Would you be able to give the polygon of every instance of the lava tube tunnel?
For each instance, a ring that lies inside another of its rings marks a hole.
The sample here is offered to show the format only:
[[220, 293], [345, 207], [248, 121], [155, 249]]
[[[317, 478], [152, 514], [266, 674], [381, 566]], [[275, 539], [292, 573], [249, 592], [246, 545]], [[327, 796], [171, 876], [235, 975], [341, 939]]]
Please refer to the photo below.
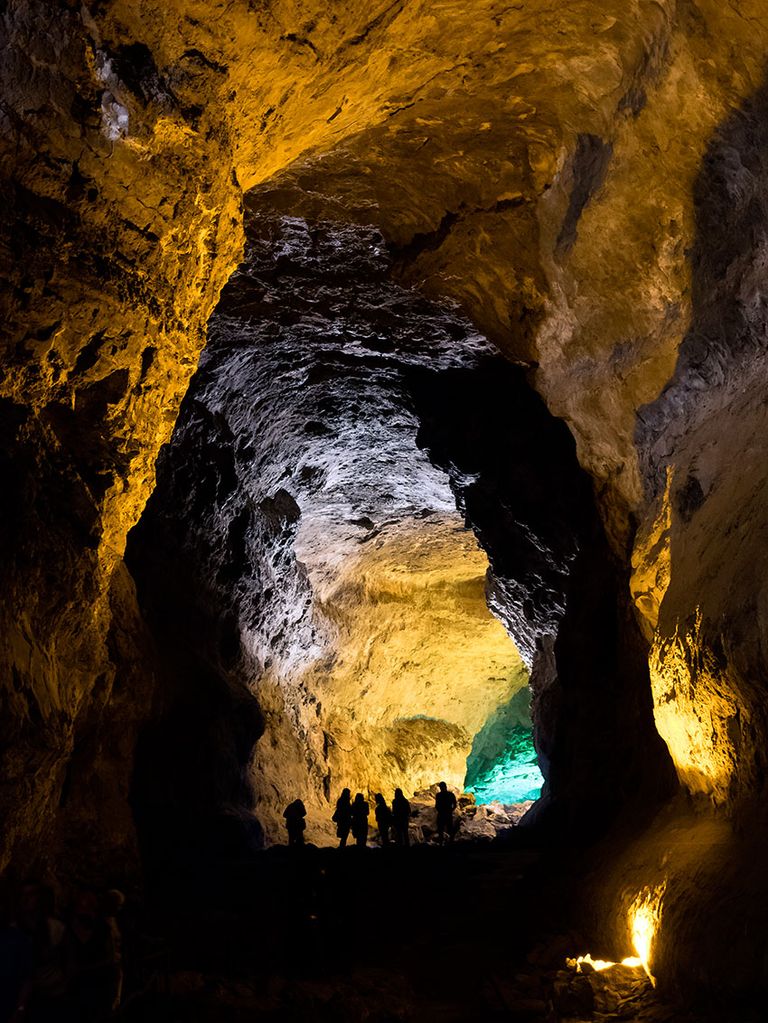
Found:
[[296, 1020], [429, 1023], [684, 1020], [688, 1023], [762, 1023], [767, 992], [768, 844], [768, 469], [765, 457], [768, 308], [765, 274], [768, 228], [768, 24], [761, 0], [518, 2], [171, 0], [6, 0], [0, 17], [0, 1020], [177, 1023]]
[[[238, 805], [268, 843], [284, 839], [283, 808], [298, 796], [308, 809], [308, 840], [334, 843], [329, 808], [343, 787], [372, 794], [401, 788], [410, 798], [444, 780], [459, 793], [472, 793], [478, 805], [493, 803], [524, 809], [539, 796], [544, 781], [534, 745], [530, 681], [537, 653], [556, 636], [587, 494], [566, 434], [527, 390], [522, 377], [454, 309], [421, 300], [392, 279], [391, 261], [379, 231], [320, 223], [311, 230], [304, 219], [254, 212], [249, 220], [249, 252], [210, 323], [208, 347], [187, 396], [171, 443], [161, 456], [156, 489], [128, 544], [127, 558], [145, 615], [167, 667], [168, 692], [186, 708], [168, 710], [168, 728], [178, 714], [196, 713], [207, 723], [208, 686], [259, 707], [232, 771], [250, 795]], [[489, 496], [499, 494], [517, 525], [496, 551], [483, 537], [495, 527]], [[494, 449], [477, 456], [477, 433], [496, 437]], [[500, 392], [498, 408], [484, 408], [491, 378]], [[183, 802], [177, 792], [160, 812], [166, 822]], [[553, 482], [540, 482], [539, 459], [551, 461]], [[193, 792], [185, 762], [179, 787]], [[205, 687], [189, 684], [205, 664]], [[189, 621], [195, 621], [195, 645], [190, 648]], [[189, 698], [202, 700], [195, 712], [185, 706]], [[514, 404], [500, 391], [518, 391]], [[466, 834], [479, 830], [468, 816]], [[151, 788], [158, 772], [147, 766]], [[498, 806], [497, 821], [510, 823]]]

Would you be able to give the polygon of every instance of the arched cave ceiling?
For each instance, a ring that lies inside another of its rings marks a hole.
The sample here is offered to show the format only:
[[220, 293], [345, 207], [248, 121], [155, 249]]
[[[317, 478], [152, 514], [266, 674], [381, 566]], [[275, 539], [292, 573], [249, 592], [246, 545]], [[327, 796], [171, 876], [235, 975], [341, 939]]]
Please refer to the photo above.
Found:
[[765, 332], [761, 277], [764, 260], [764, 66], [767, 30], [760, 0], [681, 2], [486, 3], [294, 4], [10, 1], [3, 5], [2, 230], [4, 353], [0, 385], [3, 456], [3, 792], [6, 851], [48, 826], [75, 746], [107, 744], [102, 717], [121, 700], [134, 717], [142, 674], [124, 639], [136, 603], [121, 560], [126, 538], [153, 490], [155, 457], [172, 430], [218, 294], [242, 257], [242, 191], [270, 187], [271, 201], [303, 216], [375, 224], [391, 246], [403, 283], [456, 300], [483, 333], [524, 366], [549, 407], [573, 431], [581, 464], [591, 475], [616, 557], [634, 568], [632, 593], [650, 649], [657, 722], [686, 785], [721, 805], [764, 792], [763, 652], [765, 472], [760, 450]]

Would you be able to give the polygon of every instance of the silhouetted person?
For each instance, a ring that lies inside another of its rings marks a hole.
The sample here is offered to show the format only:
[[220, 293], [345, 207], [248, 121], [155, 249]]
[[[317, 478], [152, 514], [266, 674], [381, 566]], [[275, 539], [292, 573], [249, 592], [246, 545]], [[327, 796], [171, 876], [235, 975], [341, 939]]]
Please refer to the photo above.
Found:
[[440, 843], [444, 843], [445, 833], [452, 841], [454, 834], [454, 825], [453, 816], [457, 803], [455, 795], [448, 790], [445, 782], [440, 782], [438, 791], [435, 798], [435, 805], [437, 812], [437, 826]]
[[345, 847], [350, 832], [352, 817], [351, 794], [350, 789], [344, 788], [337, 802], [332, 820], [336, 825], [336, 833], [339, 840], [339, 848]]
[[283, 814], [286, 821], [286, 826], [288, 834], [288, 846], [298, 846], [304, 844], [304, 838], [306, 811], [305, 807], [301, 799], [296, 799], [286, 808]]
[[382, 845], [386, 846], [390, 844], [390, 830], [392, 826], [392, 812], [385, 801], [382, 794], [378, 793], [375, 797], [375, 817]]
[[369, 805], [360, 792], [355, 797], [352, 806], [351, 829], [355, 842], [358, 847], [365, 847], [367, 842], [368, 828]]
[[399, 846], [408, 847], [410, 843], [409, 834], [409, 824], [411, 812], [410, 802], [404, 796], [402, 789], [396, 788], [392, 806], [392, 816], [395, 844]]

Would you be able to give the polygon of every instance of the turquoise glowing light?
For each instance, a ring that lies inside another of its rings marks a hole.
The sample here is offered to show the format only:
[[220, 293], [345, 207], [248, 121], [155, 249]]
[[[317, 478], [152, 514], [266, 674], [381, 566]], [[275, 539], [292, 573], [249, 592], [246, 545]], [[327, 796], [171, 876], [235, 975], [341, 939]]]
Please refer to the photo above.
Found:
[[467, 763], [465, 790], [473, 793], [478, 804], [496, 802], [511, 804], [539, 798], [544, 779], [539, 767], [533, 741], [529, 709], [530, 693], [527, 687], [515, 695], [512, 700], [498, 710], [475, 737]]
[[465, 789], [473, 793], [478, 804], [493, 802], [509, 804], [538, 799], [544, 779], [539, 768], [533, 743], [531, 730], [517, 725], [508, 736], [508, 743], [501, 759], [482, 770], [471, 772], [468, 767]]

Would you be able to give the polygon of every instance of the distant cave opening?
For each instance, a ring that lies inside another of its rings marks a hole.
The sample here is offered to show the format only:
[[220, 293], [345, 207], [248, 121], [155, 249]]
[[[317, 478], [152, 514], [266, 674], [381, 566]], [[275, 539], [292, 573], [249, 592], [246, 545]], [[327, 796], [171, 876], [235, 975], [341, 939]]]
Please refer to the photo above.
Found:
[[464, 789], [473, 794], [478, 804], [498, 803], [514, 805], [539, 799], [544, 781], [533, 739], [533, 725], [530, 709], [531, 689], [526, 686], [517, 692], [488, 718], [483, 727], [474, 737], [471, 751], [468, 758]]
[[[620, 588], [568, 430], [549, 414], [519, 368], [510, 364], [453, 308], [437, 305], [395, 283], [386, 244], [374, 228], [324, 223], [250, 210], [247, 259], [230, 281], [209, 327], [209, 343], [182, 409], [173, 438], [159, 458], [156, 490], [129, 540], [126, 558], [157, 650], [158, 704], [139, 745], [132, 793], [138, 828], [149, 856], [168, 857], [180, 841], [282, 841], [282, 809], [299, 795], [308, 807], [309, 839], [331, 842], [330, 805], [343, 786], [369, 793], [401, 787], [412, 792], [444, 779], [483, 802], [532, 800], [544, 782], [545, 803], [568, 791], [579, 734], [566, 735], [562, 720], [576, 718], [573, 733], [597, 729], [594, 764], [615, 758], [616, 731], [616, 595]], [[575, 579], [589, 605], [580, 623], [608, 652], [593, 678], [595, 653], [563, 625]], [[564, 660], [579, 664], [571, 684]], [[599, 600], [589, 590], [596, 577], [603, 591]], [[642, 704], [641, 685], [627, 704]]]

